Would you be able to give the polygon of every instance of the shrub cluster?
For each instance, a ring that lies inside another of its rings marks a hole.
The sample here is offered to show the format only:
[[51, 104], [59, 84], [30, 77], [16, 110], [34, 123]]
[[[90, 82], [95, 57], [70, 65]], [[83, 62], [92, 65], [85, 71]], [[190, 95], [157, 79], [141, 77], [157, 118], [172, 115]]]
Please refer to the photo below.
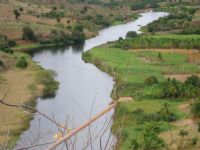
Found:
[[115, 47], [127, 50], [127, 49], [140, 48], [179, 48], [196, 49], [200, 49], [200, 37], [196, 35], [171, 35], [161, 36], [157, 35], [153, 36], [145, 36], [141, 35], [134, 38], [128, 38], [124, 40], [119, 40], [114, 44], [114, 48]]
[[0, 51], [4, 51], [2, 52], [13, 54], [13, 49], [12, 51], [11, 47], [16, 46], [16, 42], [13, 40], [9, 40], [6, 36], [2, 35], [0, 35]]
[[132, 38], [137, 37], [137, 32], [134, 31], [130, 31], [126, 34], [126, 38]]
[[147, 25], [147, 31], [149, 32], [166, 31], [177, 29], [182, 29], [186, 28], [187, 29], [189, 25], [189, 22], [191, 22], [193, 16], [196, 11], [196, 9], [192, 8], [181, 7], [179, 10], [177, 7], [177, 11], [165, 17], [161, 18], [157, 19], [159, 20], [154, 21], [151, 23]]
[[22, 56], [24, 57], [19, 57], [21, 58], [17, 61], [16, 66], [17, 67], [23, 69], [27, 67], [28, 66], [28, 62], [26, 57]]
[[22, 31], [23, 32], [22, 35], [22, 39], [25, 40], [33, 41], [37, 41], [37, 39], [38, 39], [33, 30], [29, 27], [24, 27]]
[[148, 96], [158, 98], [176, 98], [180, 97], [195, 98], [200, 96], [200, 80], [198, 76], [194, 75], [188, 77], [186, 81], [183, 83], [180, 82], [175, 79], [168, 79], [165, 81], [151, 86], [149, 90], [152, 91], [145, 96]]
[[54, 9], [52, 10], [51, 11], [41, 15], [44, 17], [53, 18], [61, 18], [65, 16], [65, 15], [63, 11], [59, 11]]
[[49, 71], [42, 70], [38, 72], [37, 75], [37, 79], [36, 77], [37, 82], [43, 85], [44, 85], [43, 92], [43, 96], [46, 97], [50, 97], [55, 95], [55, 91], [58, 89], [59, 84], [58, 82], [54, 80], [55, 74], [55, 72], [49, 70]]
[[82, 26], [78, 24], [73, 27], [75, 28], [73, 28], [71, 33], [68, 33], [63, 31], [53, 30], [50, 35], [48, 39], [40, 39], [40, 44], [54, 44], [58, 45], [63, 44], [70, 44], [68, 45], [79, 44], [84, 43], [86, 36], [85, 38], [85, 34]]
[[137, 1], [133, 3], [132, 2], [131, 9], [134, 10], [138, 10], [146, 8], [155, 8], [159, 7], [159, 4], [157, 3], [165, 1], [163, 0], [144, 0], [142, 1]]

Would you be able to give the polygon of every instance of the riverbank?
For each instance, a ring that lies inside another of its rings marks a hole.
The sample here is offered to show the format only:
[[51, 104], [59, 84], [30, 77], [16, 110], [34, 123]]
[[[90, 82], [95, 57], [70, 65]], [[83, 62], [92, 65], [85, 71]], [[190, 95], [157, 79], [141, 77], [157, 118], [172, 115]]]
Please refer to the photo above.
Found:
[[[16, 104], [21, 105], [25, 104], [30, 106], [35, 107], [36, 103], [36, 98], [40, 96], [44, 96], [46, 93], [50, 94], [50, 92], [54, 93], [57, 88], [57, 82], [55, 82], [51, 73], [37, 65], [37, 63], [32, 61], [30, 56], [26, 54], [20, 52], [16, 52], [13, 54], [7, 54], [0, 51], [0, 59], [3, 64], [0, 68], [0, 83], [1, 99], [6, 93], [6, 97], [4, 99], [5, 102], [11, 104]], [[31, 119], [33, 115], [30, 113], [23, 111], [19, 108], [15, 107], [11, 107], [0, 104], [0, 113], [5, 115], [0, 116], [1, 127], [0, 128], [0, 148], [5, 149], [9, 148], [10, 149], [15, 145], [17, 140], [18, 140], [21, 133], [29, 128], [29, 124]], [[28, 62], [28, 67], [23, 69], [17, 68], [16, 66], [17, 60], [22, 57], [25, 57]], [[48, 89], [50, 85], [47, 85], [43, 80], [47, 80], [52, 83], [56, 86], [51, 90]]]
[[[97, 67], [113, 76], [116, 83], [111, 97], [116, 100], [125, 97], [132, 97], [132, 99], [119, 104], [115, 112], [115, 117], [112, 129], [115, 134], [118, 138], [118, 149], [128, 150], [134, 145], [138, 147], [144, 146], [145, 139], [144, 136], [147, 126], [152, 123], [159, 125], [159, 136], [155, 136], [156, 140], [160, 138], [165, 142], [165, 147], [171, 149], [174, 147], [185, 149], [190, 148], [197, 150], [200, 145], [191, 146], [191, 145], [188, 139], [193, 139], [195, 134], [199, 139], [199, 133], [197, 133], [198, 125], [198, 121], [193, 120], [191, 116], [189, 102], [190, 104], [190, 98], [185, 97], [169, 98], [159, 98], [156, 96], [161, 91], [155, 86], [150, 87], [145, 84], [145, 81], [150, 77], [156, 77], [159, 83], [165, 82], [167, 80], [165, 74], [179, 74], [176, 79], [181, 81], [181, 75], [192, 74], [198, 74], [200, 71], [198, 65], [192, 64], [189, 63], [187, 54], [174, 53], [170, 52], [168, 53], [159, 51], [148, 51], [148, 49], [139, 51], [131, 51], [118, 48], [113, 48], [112, 45], [108, 44], [93, 49], [83, 54], [83, 59], [87, 62], [95, 64]], [[176, 121], [167, 121], [159, 119], [159, 112], [164, 109], [166, 102], [171, 115], [172, 113]], [[182, 130], [186, 130], [188, 134], [187, 138], [183, 139], [179, 139], [179, 132]], [[172, 129], [173, 137], [177, 142], [170, 144], [172, 138], [169, 134]], [[162, 58], [162, 61], [158, 58], [159, 54]], [[183, 109], [181, 109], [183, 105], [187, 106]], [[186, 143], [183, 145], [179, 144], [182, 142]], [[182, 124], [177, 122], [185, 122]], [[191, 120], [188, 124], [188, 119]]]
[[[48, 70], [44, 70], [34, 62], [33, 62], [29, 56], [25, 56], [28, 58], [28, 62], [31, 62], [31, 66], [30, 66], [26, 69], [17, 69], [17, 71], [15, 66], [16, 60], [13, 60], [13, 63], [11, 68], [5, 71], [5, 73], [2, 73], [2, 77], [7, 79], [10, 82], [2, 82], [1, 84], [2, 88], [8, 84], [13, 87], [16, 87], [12, 85], [20, 86], [21, 80], [27, 80], [27, 83], [23, 83], [24, 87], [23, 88], [19, 88], [13, 92], [9, 92], [9, 95], [14, 98], [8, 101], [12, 103], [17, 103], [19, 99], [14, 99], [15, 95], [17, 92], [21, 93], [26, 91], [30, 93], [28, 94], [23, 96], [23, 98], [20, 102], [19, 104], [32, 104], [34, 108], [35, 107], [36, 101], [35, 101], [37, 97], [45, 95], [44, 94], [44, 90], [45, 86], [50, 86], [48, 85], [43, 85], [44, 87], [39, 86], [46, 83], [38, 83], [38, 74], [40, 74], [41, 78], [45, 78], [49, 75]], [[1, 110], [3, 115], [5, 111], [10, 113], [5, 117], [13, 120], [13, 124], [17, 123], [20, 126], [9, 126], [9, 120], [4, 120], [4, 124], [2, 124], [2, 133], [0, 140], [0, 145], [5, 146], [9, 148], [12, 148], [15, 144], [18, 139], [21, 132], [27, 130], [29, 127], [30, 120], [32, 119], [32, 115], [28, 115], [22, 111], [15, 109], [11, 112], [12, 108], [6, 107], [7, 108]], [[28, 55], [24, 53], [26, 53], [30, 51], [39, 49], [48, 48], [59, 47], [64, 46], [64, 43], [48, 44], [42, 44], [31, 42], [24, 42], [20, 41], [15, 47], [12, 47], [12, 50], [14, 50], [14, 56], [17, 55]], [[8, 55], [7, 60], [11, 61], [13, 56], [10, 54], [6, 54], [4, 55]], [[7, 135], [6, 131], [9, 130], [9, 138], [7, 139]], [[8, 76], [11, 74], [15, 74], [15, 72], [19, 73], [14, 76]], [[24, 75], [29, 74], [30, 72], [31, 76], [26, 76]], [[52, 82], [55, 82], [53, 78], [51, 78]], [[51, 92], [54, 92], [54, 88], [53, 90], [50, 89]], [[16, 77], [16, 80], [12, 79]], [[41, 75], [41, 71], [42, 73], [44, 75]], [[15, 82], [15, 81], [19, 81], [20, 82]], [[42, 79], [41, 80], [40, 82], [42, 82]]]

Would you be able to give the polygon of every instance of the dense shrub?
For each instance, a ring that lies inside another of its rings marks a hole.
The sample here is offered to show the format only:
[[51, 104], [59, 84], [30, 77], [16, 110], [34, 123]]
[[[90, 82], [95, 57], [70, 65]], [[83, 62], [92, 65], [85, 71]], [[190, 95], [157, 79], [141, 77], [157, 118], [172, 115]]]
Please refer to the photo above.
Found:
[[163, 140], [159, 137], [160, 129], [159, 125], [155, 123], [149, 123], [147, 124], [146, 124], [143, 135], [143, 150], [160, 150], [164, 148], [165, 146], [165, 144]]
[[182, 95], [182, 90], [181, 86], [182, 86], [180, 82], [179, 82], [175, 79], [168, 79], [167, 81], [163, 83], [162, 87], [163, 97], [174, 98], [178, 97]]
[[94, 23], [97, 25], [101, 26], [103, 29], [103, 27], [107, 27], [107, 26], [111, 25], [111, 23], [109, 19], [102, 15], [98, 14], [97, 13], [96, 18], [93, 19]]
[[85, 34], [83, 30], [83, 26], [82, 26], [78, 24], [73, 28], [72, 32], [72, 36], [71, 34], [72, 38], [71, 36], [73, 43], [83, 43], [84, 42], [86, 37], [85, 38]]
[[12, 47], [15, 46], [16, 46], [16, 44], [15, 40], [9, 40], [8, 42], [8, 46]]
[[39, 81], [39, 83], [44, 85], [43, 94], [44, 97], [54, 96], [55, 94], [55, 92], [58, 88], [59, 84], [58, 82], [54, 80], [55, 73], [54, 72], [49, 70], [50, 71], [46, 71], [42, 70], [37, 73], [37, 77], [36, 79], [38, 83]]
[[194, 87], [200, 87], [200, 80], [198, 76], [194, 75], [193, 75], [189, 77], [188, 77], [185, 82], [186, 87], [187, 86]]
[[4, 48], [0, 50], [3, 51], [5, 53], [13, 54], [15, 52], [10, 48]]
[[0, 61], [0, 66], [3, 67], [4, 67], [4, 63], [1, 59]]
[[23, 28], [22, 39], [24, 40], [37, 41], [37, 36], [35, 35], [33, 30], [29, 27], [25, 27]]
[[168, 79], [168, 80], [154, 85], [154, 84], [147, 88], [145, 91], [143, 96], [145, 97], [162, 98], [175, 98], [179, 97], [192, 98], [200, 97], [200, 80], [197, 76], [193, 75], [189, 77], [188, 77], [184, 84], [178, 81], [175, 79]]
[[126, 35], [127, 38], [132, 38], [137, 37], [137, 32], [133, 31], [129, 31]]
[[28, 62], [26, 57], [19, 57], [21, 58], [17, 61], [16, 66], [17, 67], [23, 69], [27, 67], [28, 66]]
[[[173, 13], [165, 17], [161, 18], [158, 19], [147, 25], [147, 31], [149, 32], [166, 31], [177, 29], [184, 29], [186, 26], [187, 28], [192, 19], [192, 15], [188, 12], [188, 13], [182, 10], [183, 11], [179, 12]], [[185, 24], [189, 23], [188, 24], [188, 25]]]
[[198, 100], [192, 104], [191, 109], [192, 114], [197, 117], [200, 117], [200, 100]]
[[153, 84], [157, 84], [158, 83], [158, 79], [154, 76], [150, 76], [152, 77], [148, 77], [147, 80], [146, 78], [144, 83], [147, 85], [152, 86]]
[[133, 10], [137, 10], [147, 8], [145, 7], [151, 8], [155, 8], [159, 7], [159, 4], [157, 3], [165, 1], [163, 0], [144, 0], [142, 1], [137, 1], [133, 3], [132, 2], [131, 9]]
[[134, 38], [128, 38], [124, 40], [117, 41], [114, 45], [114, 47], [125, 49], [142, 48], [184, 48], [191, 49], [189, 48], [199, 49], [200, 47], [200, 37], [196, 35], [165, 35], [145, 36], [141, 35]]

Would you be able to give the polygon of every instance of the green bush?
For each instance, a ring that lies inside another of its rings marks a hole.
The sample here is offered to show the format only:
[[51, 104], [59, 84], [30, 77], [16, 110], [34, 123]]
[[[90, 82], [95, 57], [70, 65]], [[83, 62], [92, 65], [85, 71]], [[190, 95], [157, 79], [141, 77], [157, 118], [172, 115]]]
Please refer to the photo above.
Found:
[[79, 24], [75, 25], [75, 26], [72, 30], [72, 36], [71, 34], [72, 37], [71, 38], [74, 44], [77, 43], [83, 43], [85, 40], [86, 39], [85, 34], [83, 28], [83, 26]]
[[137, 32], [134, 31], [130, 31], [126, 34], [126, 38], [132, 38], [137, 37]]
[[3, 67], [4, 67], [4, 63], [1, 59], [0, 61], [0, 66]]
[[17, 61], [16, 66], [17, 67], [23, 69], [27, 67], [28, 65], [28, 63], [27, 58], [22, 56], [23, 57], [19, 57], [21, 58]]
[[162, 87], [163, 95], [164, 97], [169, 98], [174, 98], [182, 96], [183, 92], [182, 90], [184, 90], [180, 87], [182, 87], [182, 84], [175, 79], [168, 79], [167, 81], [163, 83], [163, 89]]
[[148, 77], [147, 80], [146, 78], [144, 83], [149, 86], [153, 86], [151, 85], [156, 84], [158, 83], [158, 79], [154, 76], [150, 76], [152, 77]]
[[124, 40], [117, 41], [114, 45], [114, 47], [120, 48], [123, 49], [129, 49], [133, 48], [137, 49], [137, 48], [141, 49], [146, 48], [175, 48], [192, 49], [190, 48], [199, 49], [200, 47], [200, 37], [197, 35], [175, 35], [171, 34], [173, 35], [158, 35], [150, 36], [144, 35], [146, 36], [140, 35], [134, 38], [128, 38]]
[[38, 72], [37, 75], [37, 79], [36, 77], [37, 82], [44, 85], [43, 94], [44, 97], [54, 96], [56, 91], [58, 88], [59, 84], [58, 82], [54, 80], [55, 72], [48, 70], [50, 71], [42, 70]]
[[4, 48], [0, 50], [3, 51], [5, 53], [13, 54], [15, 52], [10, 48]]
[[200, 100], [195, 101], [193, 104], [192, 103], [191, 110], [192, 114], [196, 117], [200, 117]]
[[187, 86], [194, 87], [200, 87], [200, 80], [198, 76], [194, 75], [193, 75], [189, 77], [188, 77], [185, 82], [186, 87]]
[[24, 40], [37, 41], [37, 36], [35, 35], [33, 30], [29, 27], [25, 27], [23, 28], [22, 39]]
[[15, 40], [9, 40], [8, 42], [8, 46], [12, 47], [16, 46], [16, 44]]

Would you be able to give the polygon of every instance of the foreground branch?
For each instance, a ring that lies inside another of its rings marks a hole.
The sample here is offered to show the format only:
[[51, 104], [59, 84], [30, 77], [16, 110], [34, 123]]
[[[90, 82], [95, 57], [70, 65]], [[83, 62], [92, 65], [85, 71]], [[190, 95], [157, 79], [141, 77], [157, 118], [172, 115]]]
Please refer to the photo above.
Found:
[[15, 107], [23, 109], [29, 109], [30, 110], [38, 113], [46, 118], [57, 126], [65, 129], [65, 127], [61, 125], [54, 120], [52, 119], [48, 116], [36, 109], [30, 106], [24, 105], [14, 104], [6, 103], [4, 99], [1, 99], [0, 102], [1, 104], [11, 107]]
[[70, 133], [59, 140], [57, 141], [48, 148], [47, 150], [52, 150], [54, 149], [62, 143], [78, 133], [79, 132], [85, 128], [98, 119], [102, 116], [107, 113], [111, 110], [116, 107], [117, 103], [116, 102], [112, 102], [114, 103], [111, 103], [108, 107], [98, 114], [96, 115], [92, 118], [79, 127], [71, 131]]

